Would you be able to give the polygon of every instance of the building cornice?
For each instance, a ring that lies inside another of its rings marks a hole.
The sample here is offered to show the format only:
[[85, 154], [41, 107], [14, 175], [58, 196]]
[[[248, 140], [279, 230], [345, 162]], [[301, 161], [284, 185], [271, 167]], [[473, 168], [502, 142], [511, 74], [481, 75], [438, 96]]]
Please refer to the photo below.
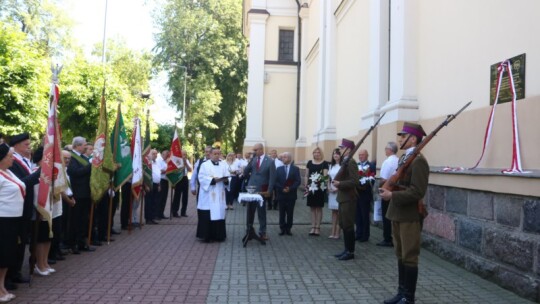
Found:
[[261, 14], [270, 15], [270, 13], [265, 9], [250, 9], [248, 12], [248, 14]]
[[265, 63], [267, 65], [288, 65], [297, 66], [298, 64], [297, 62], [293, 61], [281, 61], [265, 60], [264, 64]]

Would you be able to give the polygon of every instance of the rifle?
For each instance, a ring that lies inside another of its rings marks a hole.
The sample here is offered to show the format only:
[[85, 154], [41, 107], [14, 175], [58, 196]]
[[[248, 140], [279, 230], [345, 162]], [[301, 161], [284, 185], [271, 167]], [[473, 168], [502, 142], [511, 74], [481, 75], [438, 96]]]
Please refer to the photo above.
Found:
[[[406, 156], [405, 158], [396, 170], [396, 172], [384, 183], [381, 188], [391, 191], [398, 191], [403, 190], [403, 186], [400, 186], [396, 183], [403, 178], [409, 167], [420, 152], [433, 138], [442, 128], [446, 126], [452, 121], [466, 108], [473, 102], [471, 100], [456, 113], [448, 115], [444, 121], [434, 130], [427, 136], [414, 148], [413, 152]], [[423, 198], [418, 203], [418, 211], [422, 218], [425, 218], [427, 215], [427, 211], [423, 203]]]
[[348, 148], [345, 149], [342, 154], [340, 158], [340, 164], [341, 166], [339, 170], [334, 179], [337, 180], [342, 180], [343, 175], [346, 171], [347, 173], [347, 167], [346, 169], [347, 164], [352, 157], [354, 157], [354, 153], [358, 150], [365, 140], [370, 134], [377, 126], [386, 113], [385, 111], [374, 124], [370, 127], [366, 133], [358, 142], [353, 149], [350, 150], [347, 156], [344, 156], [344, 155]]

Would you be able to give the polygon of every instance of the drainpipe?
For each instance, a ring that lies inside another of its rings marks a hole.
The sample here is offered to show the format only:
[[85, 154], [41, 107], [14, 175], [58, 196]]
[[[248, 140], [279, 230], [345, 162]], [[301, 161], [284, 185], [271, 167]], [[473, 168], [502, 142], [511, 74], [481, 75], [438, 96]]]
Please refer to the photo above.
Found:
[[299, 116], [300, 102], [301, 70], [301, 56], [302, 52], [301, 51], [302, 31], [300, 14], [301, 6], [299, 0], [295, 0], [298, 8], [298, 19], [297, 23], [298, 35], [297, 33], [298, 38], [297, 71], [297, 77], [296, 100], [296, 130], [295, 137], [298, 141], [299, 133]]

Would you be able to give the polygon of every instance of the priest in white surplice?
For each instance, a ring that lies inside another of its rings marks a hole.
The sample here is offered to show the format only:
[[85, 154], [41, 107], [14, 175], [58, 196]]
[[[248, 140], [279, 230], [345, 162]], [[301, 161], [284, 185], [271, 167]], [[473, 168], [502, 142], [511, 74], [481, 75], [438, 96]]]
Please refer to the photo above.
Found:
[[196, 237], [205, 242], [209, 242], [216, 241], [220, 242], [226, 239], [225, 216], [226, 201], [225, 192], [228, 182], [229, 172], [226, 163], [220, 160], [221, 152], [219, 148], [213, 148], [211, 152], [211, 156], [210, 161], [203, 162], [198, 173], [198, 178], [200, 185], [200, 190], [197, 205], [198, 221]]

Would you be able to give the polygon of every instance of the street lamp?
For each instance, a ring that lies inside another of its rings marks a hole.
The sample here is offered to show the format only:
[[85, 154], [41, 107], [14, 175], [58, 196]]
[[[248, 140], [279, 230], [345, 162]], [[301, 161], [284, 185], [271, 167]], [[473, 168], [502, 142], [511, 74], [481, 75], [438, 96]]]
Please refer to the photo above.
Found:
[[140, 96], [144, 101], [144, 105], [145, 109], [142, 111], [144, 112], [144, 110], [146, 110], [148, 111], [148, 107], [147, 103], [151, 96], [151, 93], [146, 92], [142, 92], [141, 91]]
[[186, 100], [187, 80], [187, 67], [183, 65], [178, 65], [175, 63], [171, 63], [171, 66], [181, 68], [185, 69], [184, 70], [184, 83], [183, 100], [183, 104], [181, 120], [182, 126], [182, 135], [186, 134], [185, 133], [185, 120]]
[[182, 120], [183, 129], [182, 130], [182, 135], [184, 135], [185, 129], [185, 118], [186, 98], [187, 80], [187, 67], [185, 66], [178, 66], [184, 68], [184, 84], [183, 101]]

